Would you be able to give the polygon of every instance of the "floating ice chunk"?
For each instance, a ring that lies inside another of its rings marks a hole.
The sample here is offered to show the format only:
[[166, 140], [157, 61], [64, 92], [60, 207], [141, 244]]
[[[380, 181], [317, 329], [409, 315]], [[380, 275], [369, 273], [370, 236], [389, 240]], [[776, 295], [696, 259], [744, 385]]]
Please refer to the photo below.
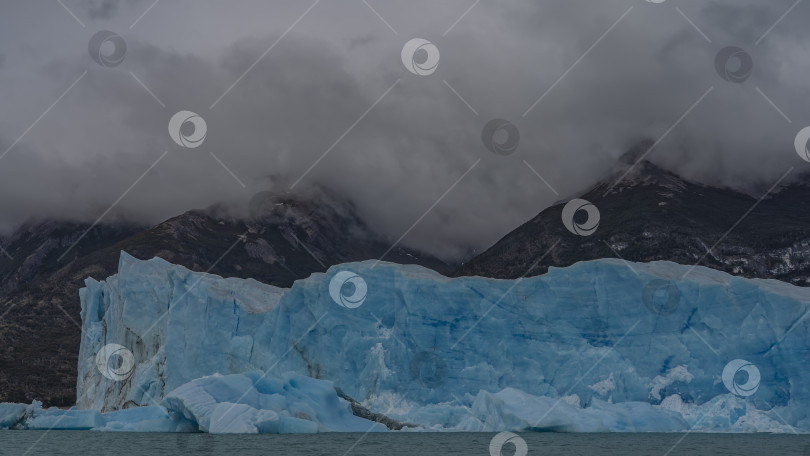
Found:
[[215, 375], [194, 380], [167, 394], [164, 403], [169, 410], [198, 425], [200, 430], [211, 433], [292, 433], [385, 431], [385, 426], [353, 415], [350, 404], [338, 396], [332, 383], [293, 373], [285, 374], [277, 378], [257, 372], [247, 374]]
[[197, 432], [197, 426], [176, 413], [171, 413], [161, 406], [147, 406], [127, 409], [103, 414], [106, 424], [100, 428], [96, 428], [93, 430], [110, 431], [151, 432]]
[[27, 410], [28, 406], [24, 404], [10, 403], [0, 403], [0, 430], [6, 430], [14, 426], [22, 420]]
[[104, 426], [105, 422], [101, 414], [94, 410], [63, 410], [55, 408], [36, 410], [31, 419], [27, 420], [25, 427], [29, 430], [89, 430], [95, 428]]

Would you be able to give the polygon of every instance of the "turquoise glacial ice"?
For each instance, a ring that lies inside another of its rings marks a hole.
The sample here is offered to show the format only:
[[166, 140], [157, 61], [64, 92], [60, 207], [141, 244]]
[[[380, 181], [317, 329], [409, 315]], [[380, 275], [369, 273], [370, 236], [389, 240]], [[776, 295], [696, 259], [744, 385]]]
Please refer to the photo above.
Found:
[[[810, 369], [809, 290], [776, 281], [743, 279], [713, 270], [664, 262], [642, 264], [611, 260], [587, 261], [522, 280], [499, 280], [476, 277], [447, 278], [425, 268], [370, 261], [340, 265], [296, 282], [289, 290], [257, 282], [193, 272], [160, 259], [140, 261], [122, 252], [118, 274], [100, 282], [89, 278], [81, 293], [83, 330], [78, 375], [77, 408], [107, 412], [137, 406], [160, 406], [206, 430], [220, 403], [241, 403], [222, 412], [234, 431], [260, 429], [272, 414], [288, 408], [263, 404], [253, 392], [243, 398], [215, 399], [199, 417], [188, 410], [196, 395], [188, 393], [195, 380], [216, 375], [234, 379], [230, 387], [241, 391], [256, 387], [257, 373], [277, 383], [296, 375], [326, 380], [368, 409], [425, 430], [499, 431], [503, 430], [624, 431], [810, 432], [810, 389], [804, 381]], [[118, 344], [133, 354], [131, 367], [114, 360], [111, 374], [97, 358], [107, 344]], [[312, 401], [330, 409], [312, 412], [332, 415], [319, 425], [353, 421], [344, 413], [349, 402], [323, 398]], [[290, 421], [291, 432], [309, 432], [314, 426]], [[723, 378], [727, 364], [735, 368]]]

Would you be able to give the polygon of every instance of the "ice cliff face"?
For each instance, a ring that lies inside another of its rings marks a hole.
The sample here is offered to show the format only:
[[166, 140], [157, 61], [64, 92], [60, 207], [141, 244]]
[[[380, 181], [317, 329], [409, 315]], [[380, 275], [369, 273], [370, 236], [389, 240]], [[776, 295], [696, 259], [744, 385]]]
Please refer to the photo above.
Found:
[[[807, 383], [810, 334], [808, 326], [810, 291], [779, 282], [738, 278], [716, 271], [664, 262], [642, 264], [603, 260], [580, 263], [523, 280], [498, 280], [473, 277], [449, 279], [421, 267], [369, 262], [342, 264], [283, 289], [251, 281], [192, 272], [159, 259], [140, 261], [122, 252], [118, 274], [102, 282], [88, 279], [81, 292], [83, 332], [79, 361], [77, 408], [105, 411], [158, 404], [178, 388], [199, 377], [261, 371], [275, 377], [290, 371], [329, 381], [374, 412], [433, 429], [482, 430], [629, 430], [810, 431], [810, 388]], [[99, 368], [97, 356], [107, 344], [118, 344], [133, 354], [129, 365], [125, 355]]]

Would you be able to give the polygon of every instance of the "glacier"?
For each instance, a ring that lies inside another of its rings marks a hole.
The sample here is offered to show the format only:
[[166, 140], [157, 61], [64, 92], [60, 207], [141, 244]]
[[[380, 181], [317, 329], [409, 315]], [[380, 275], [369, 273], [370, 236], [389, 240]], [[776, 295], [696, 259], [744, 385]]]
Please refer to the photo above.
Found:
[[[54, 425], [50, 416], [72, 414], [62, 419], [79, 429], [231, 433], [266, 433], [388, 430], [383, 425], [351, 414], [355, 404], [399, 422], [404, 430], [455, 431], [677, 432], [810, 432], [810, 389], [802, 380], [807, 377], [810, 336], [807, 320], [810, 291], [777, 281], [739, 278], [703, 267], [690, 267], [668, 262], [632, 263], [607, 258], [553, 269], [541, 276], [512, 280], [472, 277], [448, 278], [425, 268], [370, 261], [338, 265], [281, 289], [254, 281], [194, 272], [159, 259], [139, 260], [121, 252], [118, 274], [100, 282], [89, 278], [80, 293], [83, 330], [78, 369], [76, 410], [65, 412], [0, 405], [0, 424], [13, 422], [18, 429]], [[107, 346], [119, 347], [127, 356], [112, 356]]]

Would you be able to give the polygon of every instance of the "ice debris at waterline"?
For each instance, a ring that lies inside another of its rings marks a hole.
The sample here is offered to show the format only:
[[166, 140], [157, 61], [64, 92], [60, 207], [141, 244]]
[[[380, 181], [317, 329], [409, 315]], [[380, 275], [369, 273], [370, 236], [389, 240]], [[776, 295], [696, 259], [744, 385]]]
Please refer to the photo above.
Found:
[[[262, 372], [270, 379], [292, 372], [328, 381], [372, 412], [428, 430], [500, 431], [504, 430], [619, 431], [810, 432], [810, 408], [808, 307], [810, 291], [781, 282], [738, 278], [713, 270], [664, 262], [644, 264], [607, 260], [585, 262], [522, 280], [498, 280], [473, 277], [450, 279], [421, 267], [368, 262], [339, 265], [282, 289], [249, 280], [231, 279], [191, 271], [159, 259], [140, 261], [122, 252], [118, 274], [102, 282], [88, 280], [81, 291], [83, 332], [78, 373], [77, 408], [108, 412], [136, 406], [159, 405], [206, 431], [215, 415], [234, 420], [225, 431], [264, 432], [265, 410], [280, 413], [260, 395], [172, 399], [177, 391], [191, 391], [194, 380], [211, 375]], [[346, 406], [320, 397], [313, 422], [326, 415], [325, 426], [349, 422], [333, 408]], [[219, 414], [220, 403], [240, 403], [243, 407]], [[297, 433], [314, 429], [296, 421], [288, 425]], [[232, 389], [243, 394], [249, 382], [230, 383]], [[202, 412], [192, 411], [195, 400], [207, 404]], [[127, 351], [103, 350], [108, 344], [118, 344]], [[286, 409], [293, 418], [298, 410]]]
[[0, 429], [16, 429], [39, 430], [55, 429], [150, 432], [206, 432], [215, 434], [352, 432], [386, 431], [386, 426], [353, 415], [350, 403], [338, 396], [331, 382], [309, 378], [300, 374], [290, 373], [276, 379], [259, 372], [245, 374], [213, 375], [194, 380], [167, 394], [162, 405], [141, 406], [103, 413], [93, 410], [78, 410], [42, 409], [39, 402], [28, 406], [17, 404], [0, 404]]

